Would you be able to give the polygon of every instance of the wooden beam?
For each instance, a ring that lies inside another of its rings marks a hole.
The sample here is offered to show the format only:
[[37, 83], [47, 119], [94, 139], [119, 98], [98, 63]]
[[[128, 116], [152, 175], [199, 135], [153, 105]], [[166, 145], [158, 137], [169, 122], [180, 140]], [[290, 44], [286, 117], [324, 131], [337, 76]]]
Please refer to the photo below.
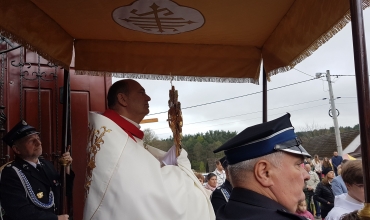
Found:
[[143, 119], [140, 123], [140, 124], [149, 123], [158, 122], [158, 118], [152, 118], [150, 119]]

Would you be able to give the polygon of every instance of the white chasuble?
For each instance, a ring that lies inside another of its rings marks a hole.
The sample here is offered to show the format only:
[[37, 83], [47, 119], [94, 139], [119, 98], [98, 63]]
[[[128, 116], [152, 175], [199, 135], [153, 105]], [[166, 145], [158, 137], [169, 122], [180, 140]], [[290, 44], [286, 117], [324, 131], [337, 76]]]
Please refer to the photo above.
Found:
[[177, 160], [178, 166], [170, 165], [161, 167], [159, 160], [167, 153], [152, 147], [144, 148], [142, 140], [137, 138], [133, 139], [120, 127], [116, 123], [104, 116], [90, 111], [89, 118], [89, 125], [90, 135], [87, 149], [88, 159], [85, 188], [87, 198], [84, 209], [84, 219], [109, 220], [196, 220], [215, 219], [213, 208], [203, 187], [192, 171], [190, 163], [187, 157], [187, 152], [183, 149]]

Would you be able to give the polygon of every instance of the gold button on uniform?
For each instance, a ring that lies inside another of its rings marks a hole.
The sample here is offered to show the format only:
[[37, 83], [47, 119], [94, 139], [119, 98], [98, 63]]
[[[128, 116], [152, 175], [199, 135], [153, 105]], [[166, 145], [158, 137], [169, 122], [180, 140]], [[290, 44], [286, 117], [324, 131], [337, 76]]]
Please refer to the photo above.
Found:
[[38, 194], [37, 192], [37, 198], [39, 199], [43, 198], [43, 192], [39, 192]]

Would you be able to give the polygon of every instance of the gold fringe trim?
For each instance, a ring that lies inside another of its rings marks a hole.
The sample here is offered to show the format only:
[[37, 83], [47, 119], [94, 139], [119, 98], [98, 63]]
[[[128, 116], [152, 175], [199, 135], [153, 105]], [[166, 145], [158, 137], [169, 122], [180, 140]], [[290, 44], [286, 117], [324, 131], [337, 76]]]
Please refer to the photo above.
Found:
[[202, 82], [206, 82], [229, 83], [251, 83], [258, 84], [258, 78], [257, 80], [252, 78], [234, 78], [212, 77], [208, 77], [186, 76], [165, 75], [149, 74], [127, 73], [116, 73], [106, 72], [92, 71], [76, 70], [75, 73], [77, 75], [101, 76], [104, 76], [120, 78], [140, 79], [155, 80], [168, 80], [179, 81]]
[[0, 27], [0, 35], [5, 37], [12, 41], [17, 43], [23, 47], [34, 52], [35, 52], [42, 57], [47, 60], [58, 66], [60, 66], [64, 68], [65, 69], [69, 69], [69, 65], [65, 65], [65, 64], [56, 59], [55, 59], [48, 54], [37, 48], [31, 45], [26, 41], [22, 38], [15, 35]]
[[[340, 21], [336, 24], [328, 31], [321, 36], [297, 57], [289, 64], [286, 66], [282, 67], [272, 70], [267, 74], [268, 78], [279, 73], [286, 72], [290, 70], [305, 59], [310, 56], [320, 47], [328, 41], [336, 34], [346, 26], [351, 20], [350, 10], [349, 10]], [[366, 8], [370, 7], [370, 0], [363, 0], [362, 3], [362, 10], [365, 10]]]

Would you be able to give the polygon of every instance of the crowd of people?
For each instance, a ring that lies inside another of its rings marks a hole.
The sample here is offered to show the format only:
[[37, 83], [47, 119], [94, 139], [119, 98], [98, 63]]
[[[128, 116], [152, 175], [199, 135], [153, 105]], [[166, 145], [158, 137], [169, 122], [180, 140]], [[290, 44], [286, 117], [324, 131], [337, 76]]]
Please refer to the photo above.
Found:
[[[346, 161], [335, 151], [332, 158], [314, 156], [313, 160], [295, 133], [288, 114], [274, 120], [247, 128], [215, 150], [214, 154], [223, 151], [225, 156], [216, 162], [216, 169], [207, 175], [206, 183], [202, 174], [193, 172], [185, 149], [182, 149], [177, 157], [175, 145], [167, 153], [145, 144], [139, 123], [149, 112], [149, 97], [142, 86], [134, 80], [126, 79], [115, 82], [109, 90], [107, 98], [108, 108], [103, 114], [89, 113], [89, 124], [92, 137], [87, 149], [89, 159], [85, 183], [86, 197], [83, 219], [164, 219], [175, 220], [199, 219], [220, 220], [301, 219], [342, 219], [346, 220], [358, 217], [357, 212], [364, 204], [364, 196], [363, 173], [361, 160]], [[68, 214], [58, 209], [61, 183], [59, 175], [49, 162], [39, 158], [42, 153], [42, 145], [37, 130], [22, 120], [4, 136], [3, 140], [14, 152], [16, 159], [0, 169], [0, 196], [1, 208], [0, 216], [5, 220], [31, 219], [52, 220], [70, 219]], [[66, 183], [67, 195], [72, 193], [74, 174], [71, 168], [72, 158], [68, 151], [62, 156], [66, 162]]]
[[[335, 151], [332, 158], [324, 157], [321, 161], [318, 155], [315, 155], [313, 160], [307, 157], [302, 165], [309, 175], [309, 179], [305, 181], [305, 186], [303, 190], [305, 195], [305, 199], [298, 202], [296, 210], [296, 214], [310, 220], [319, 219], [333, 220], [346, 219], [354, 219], [359, 209], [363, 208], [364, 198], [363, 177], [361, 160], [351, 161], [345, 160]], [[208, 174], [206, 178], [209, 182], [205, 183], [204, 176], [199, 173], [195, 173], [205, 188], [210, 197], [215, 213], [220, 207], [228, 202], [232, 190], [232, 186], [228, 179], [227, 162], [224, 156], [220, 161], [216, 161], [216, 170]], [[219, 174], [225, 174], [225, 178], [220, 181]]]
[[315, 155], [313, 160], [306, 159], [305, 164], [305, 168], [310, 175], [310, 180], [306, 180], [306, 185], [304, 190], [306, 195], [306, 200], [308, 212], [316, 215], [316, 218], [331, 220], [339, 219], [343, 215], [362, 208], [364, 201], [363, 175], [362, 171], [361, 160], [352, 161], [346, 160], [339, 156], [337, 151], [334, 151], [332, 158], [324, 157], [321, 162], [318, 155]]

